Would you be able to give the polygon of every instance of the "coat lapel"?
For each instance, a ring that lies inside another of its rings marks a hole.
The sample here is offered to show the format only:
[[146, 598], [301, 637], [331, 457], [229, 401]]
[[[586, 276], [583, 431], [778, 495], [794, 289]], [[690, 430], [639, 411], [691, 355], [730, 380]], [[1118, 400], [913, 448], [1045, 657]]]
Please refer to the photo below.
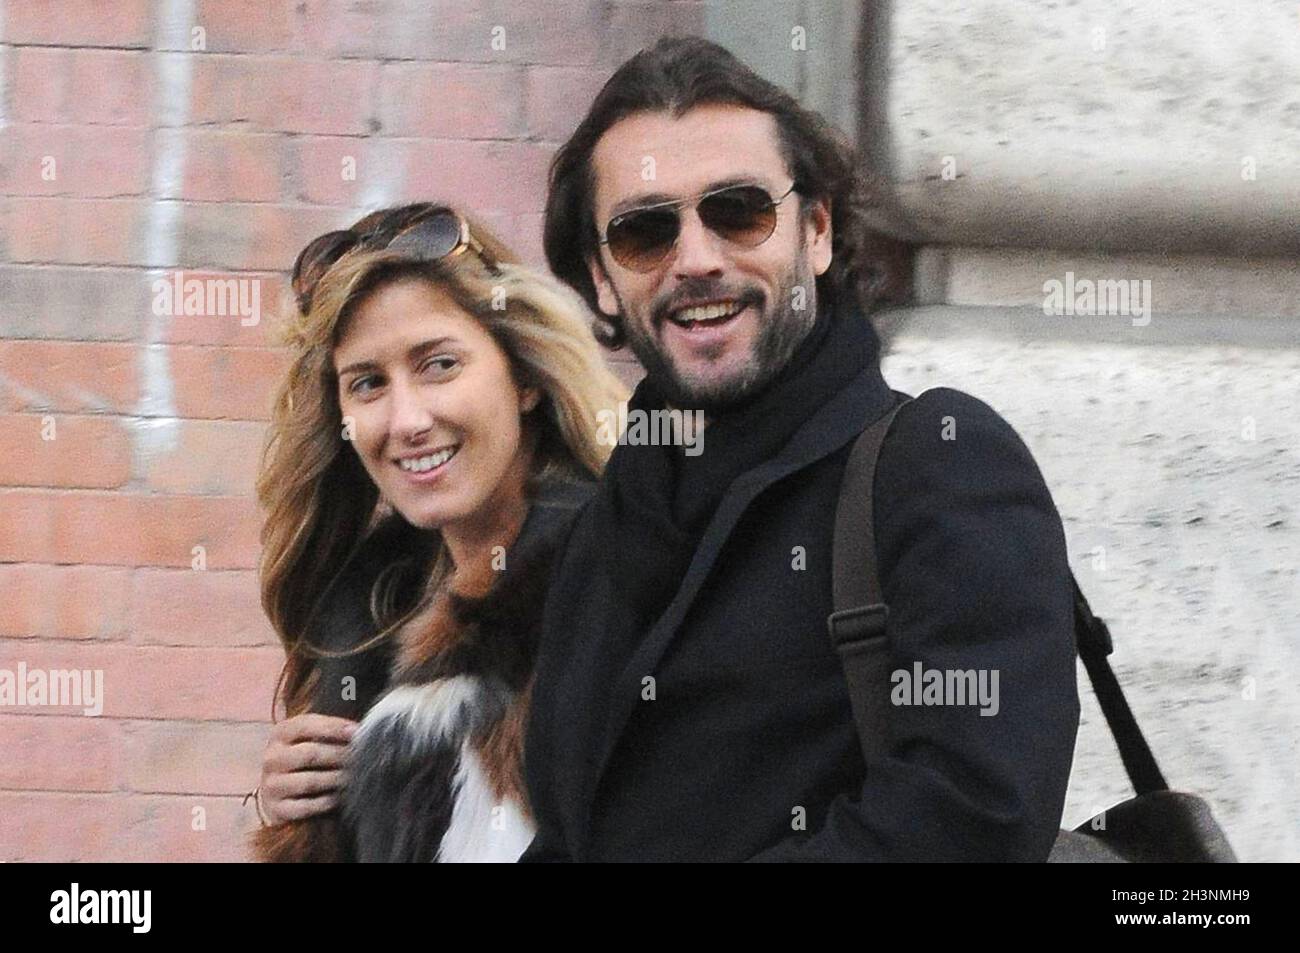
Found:
[[742, 474], [729, 487], [707, 527], [677, 594], [617, 677], [604, 738], [586, 792], [588, 809], [639, 697], [640, 679], [652, 673], [675, 637], [731, 533], [752, 501], [768, 486], [841, 448], [890, 407], [894, 397], [883, 379], [879, 367], [874, 364], [863, 369], [852, 382], [821, 407], [802, 426], [778, 456]]

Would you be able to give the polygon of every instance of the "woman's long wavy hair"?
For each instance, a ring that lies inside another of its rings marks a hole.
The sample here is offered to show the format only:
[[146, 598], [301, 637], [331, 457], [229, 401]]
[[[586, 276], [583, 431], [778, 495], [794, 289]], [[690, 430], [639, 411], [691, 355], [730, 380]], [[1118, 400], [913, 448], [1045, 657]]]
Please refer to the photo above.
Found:
[[[605, 365], [590, 329], [588, 313], [577, 295], [547, 275], [519, 264], [515, 256], [478, 223], [466, 217], [473, 235], [498, 266], [491, 272], [478, 255], [467, 252], [427, 262], [383, 248], [409, 221], [445, 207], [426, 203], [375, 212], [354, 224], [355, 245], [320, 273], [305, 292], [294, 280], [299, 304], [283, 335], [294, 359], [277, 392], [256, 491], [267, 516], [262, 529], [261, 590], [263, 608], [286, 648], [286, 662], [275, 697], [289, 716], [305, 711], [310, 699], [313, 656], [321, 654], [310, 639], [315, 614], [352, 553], [383, 515], [378, 491], [345, 435], [332, 352], [357, 304], [382, 286], [405, 280], [429, 281], [481, 324], [507, 356], [518, 386], [540, 388], [544, 398], [524, 418], [523, 439], [534, 441], [530, 487], [547, 472], [599, 475], [612, 448], [597, 440], [597, 414], [626, 398], [627, 390]], [[413, 609], [394, 615], [393, 573], [383, 573], [371, 594], [371, 612], [380, 632], [361, 649], [394, 631]], [[426, 573], [426, 598], [451, 568], [445, 548], [438, 539], [432, 564], [407, 568]]]

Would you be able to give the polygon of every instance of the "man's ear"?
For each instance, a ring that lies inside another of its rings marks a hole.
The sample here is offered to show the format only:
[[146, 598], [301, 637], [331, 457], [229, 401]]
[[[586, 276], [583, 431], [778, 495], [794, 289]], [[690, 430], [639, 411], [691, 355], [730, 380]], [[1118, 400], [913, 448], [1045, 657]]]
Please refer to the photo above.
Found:
[[618, 300], [612, 285], [597, 251], [587, 257], [588, 268], [597, 294], [597, 301], [600, 311], [610, 317], [618, 317], [620, 310]]
[[804, 223], [806, 242], [810, 260], [814, 273], [819, 276], [825, 273], [832, 261], [833, 245], [831, 199], [823, 197], [810, 200], [809, 205], [804, 214]]

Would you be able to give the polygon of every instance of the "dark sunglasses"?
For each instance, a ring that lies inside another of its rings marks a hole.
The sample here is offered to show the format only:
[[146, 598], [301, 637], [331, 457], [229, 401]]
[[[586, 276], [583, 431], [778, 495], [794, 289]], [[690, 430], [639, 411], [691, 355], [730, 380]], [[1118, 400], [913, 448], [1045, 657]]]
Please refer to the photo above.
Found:
[[681, 209], [694, 205], [703, 224], [717, 235], [740, 246], [754, 248], [770, 238], [776, 227], [778, 206], [799, 187], [797, 181], [777, 199], [761, 186], [747, 184], [726, 186], [690, 198], [644, 206], [621, 213], [610, 220], [599, 242], [608, 246], [611, 255], [618, 264], [632, 271], [647, 272], [662, 264], [674, 247], [681, 231]]
[[316, 287], [332, 266], [348, 252], [354, 249], [398, 251], [417, 261], [434, 261], [458, 255], [467, 250], [473, 251], [493, 275], [499, 273], [499, 264], [473, 235], [468, 224], [460, 215], [448, 209], [435, 209], [418, 215], [395, 232], [384, 230], [356, 232], [350, 229], [328, 232], [311, 241], [301, 252], [294, 264], [291, 284], [301, 310], [305, 313], [310, 309]]

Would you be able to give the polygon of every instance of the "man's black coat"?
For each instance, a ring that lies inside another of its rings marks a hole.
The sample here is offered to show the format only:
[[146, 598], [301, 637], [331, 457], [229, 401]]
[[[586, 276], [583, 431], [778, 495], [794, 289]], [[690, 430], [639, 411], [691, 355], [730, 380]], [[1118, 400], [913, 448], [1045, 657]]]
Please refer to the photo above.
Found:
[[[861, 429], [887, 411], [894, 397], [874, 365], [811, 415], [780, 454], [734, 481], [717, 510], [674, 600], [622, 670], [606, 670], [597, 640], [574, 638], [574, 632], [597, 631], [610, 594], [604, 582], [579, 579], [563, 567], [592, 540], [592, 506], [579, 517], [554, 580], [579, 592], [580, 620], [547, 611], [525, 754], [529, 789], [540, 831], [524, 860], [1045, 860], [1060, 822], [1079, 718], [1069, 573], [1061, 522], [1036, 464], [1012, 428], [985, 403], [942, 387], [925, 393], [900, 410], [881, 453], [874, 491], [877, 551], [897, 669], [997, 671], [998, 713], [984, 717], [977, 705], [891, 706], [890, 758], [867, 777], [840, 663], [829, 642], [825, 620], [831, 609], [831, 543], [835, 503], [849, 447]], [[608, 719], [589, 716], [598, 693], [609, 693]]]

